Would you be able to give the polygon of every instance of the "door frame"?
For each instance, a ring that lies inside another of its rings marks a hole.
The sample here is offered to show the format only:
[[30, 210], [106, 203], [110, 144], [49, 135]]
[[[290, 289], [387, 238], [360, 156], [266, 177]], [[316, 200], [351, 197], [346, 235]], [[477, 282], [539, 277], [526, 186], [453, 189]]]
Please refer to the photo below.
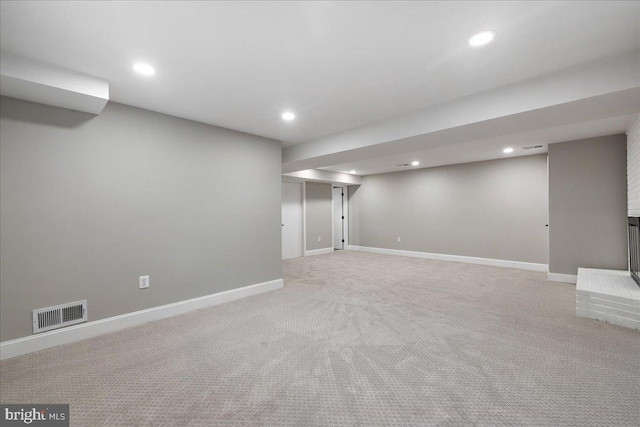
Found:
[[333, 197], [333, 188], [341, 188], [343, 196], [342, 197], [342, 216], [345, 218], [342, 220], [343, 226], [343, 232], [342, 236], [344, 241], [342, 246], [342, 250], [346, 250], [349, 244], [348, 240], [349, 232], [349, 219], [348, 212], [349, 214], [348, 203], [348, 186], [343, 184], [337, 184], [333, 183], [332, 186], [332, 246], [335, 250], [335, 232], [336, 222], [335, 217], [333, 214], [335, 206], [334, 207], [335, 201]]

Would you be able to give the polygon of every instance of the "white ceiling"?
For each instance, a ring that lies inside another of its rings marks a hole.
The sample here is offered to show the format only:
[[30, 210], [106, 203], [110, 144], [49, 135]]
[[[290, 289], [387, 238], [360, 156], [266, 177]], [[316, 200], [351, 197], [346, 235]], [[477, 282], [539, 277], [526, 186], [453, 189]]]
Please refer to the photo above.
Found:
[[[282, 140], [286, 144], [305, 142], [537, 76], [640, 47], [640, 2], [500, 2], [3, 2], [0, 7], [0, 50], [109, 80], [112, 101]], [[498, 34], [494, 44], [473, 50], [466, 41], [477, 30], [492, 29]], [[148, 61], [158, 69], [154, 78], [138, 77], [130, 68], [135, 61]], [[294, 110], [299, 119], [285, 124], [279, 117], [284, 109]], [[351, 169], [350, 165], [337, 165], [334, 169]]]

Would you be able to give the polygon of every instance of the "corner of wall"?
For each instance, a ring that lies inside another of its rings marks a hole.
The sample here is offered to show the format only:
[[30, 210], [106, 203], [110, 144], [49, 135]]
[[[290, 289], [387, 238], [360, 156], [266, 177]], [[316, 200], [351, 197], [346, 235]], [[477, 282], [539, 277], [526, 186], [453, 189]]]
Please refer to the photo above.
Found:
[[628, 209], [628, 216], [633, 216], [640, 217], [640, 113], [632, 121], [627, 132], [627, 189], [628, 195], [627, 199]]

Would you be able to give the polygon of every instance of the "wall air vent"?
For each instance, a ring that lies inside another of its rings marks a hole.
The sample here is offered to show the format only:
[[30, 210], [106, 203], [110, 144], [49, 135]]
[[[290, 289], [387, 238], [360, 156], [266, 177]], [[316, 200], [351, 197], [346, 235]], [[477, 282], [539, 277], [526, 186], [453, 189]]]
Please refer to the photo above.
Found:
[[398, 164], [395, 166], [400, 167], [405, 167], [412, 166], [408, 163], [404, 163], [402, 164]]
[[87, 321], [87, 300], [77, 302], [64, 304], [56, 306], [33, 310], [33, 332], [34, 334], [72, 325]]
[[525, 150], [538, 149], [543, 148], [543, 145], [533, 145], [529, 146], [521, 147]]

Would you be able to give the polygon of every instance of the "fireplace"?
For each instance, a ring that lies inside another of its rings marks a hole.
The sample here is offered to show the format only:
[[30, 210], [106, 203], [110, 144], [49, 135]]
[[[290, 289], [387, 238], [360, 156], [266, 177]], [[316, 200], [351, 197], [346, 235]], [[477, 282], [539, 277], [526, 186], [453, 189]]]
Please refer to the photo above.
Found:
[[640, 217], [628, 217], [629, 237], [629, 259], [630, 273], [635, 282], [640, 286], [640, 238], [639, 234], [640, 230]]
[[640, 330], [640, 233], [640, 217], [628, 217], [629, 249], [629, 272], [622, 270], [609, 270], [589, 268], [579, 268], [576, 287], [576, 312], [578, 316], [589, 318], [633, 329]]

